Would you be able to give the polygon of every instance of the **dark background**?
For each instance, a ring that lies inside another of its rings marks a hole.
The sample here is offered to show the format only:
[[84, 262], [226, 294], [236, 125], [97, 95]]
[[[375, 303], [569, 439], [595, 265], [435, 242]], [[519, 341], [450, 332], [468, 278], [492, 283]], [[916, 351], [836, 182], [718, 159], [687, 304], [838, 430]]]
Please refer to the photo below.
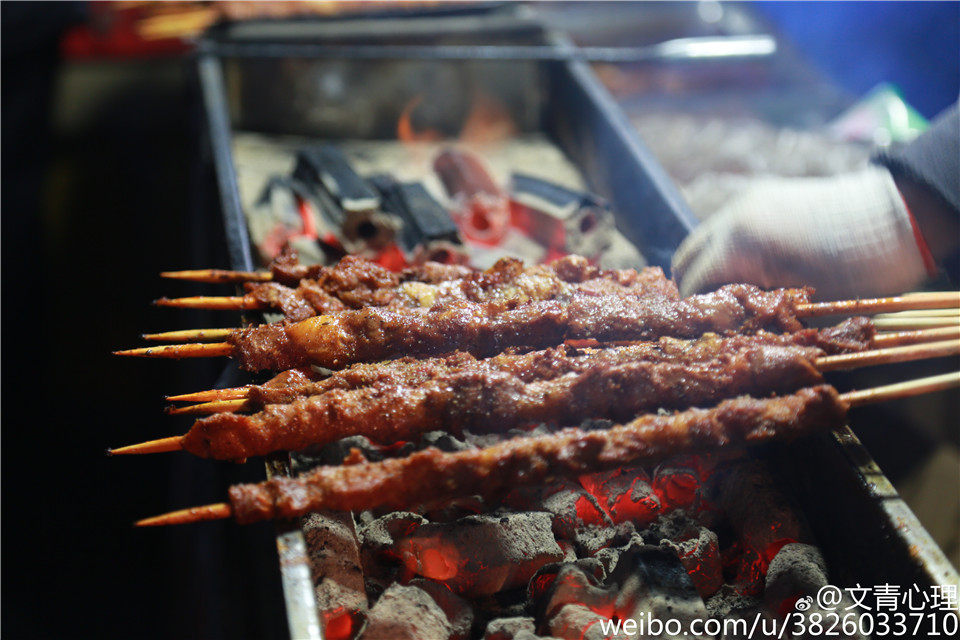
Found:
[[57, 39], [65, 26], [87, 18], [82, 4], [4, 2], [2, 8], [3, 40], [2, 204], [3, 364], [3, 636], [13, 638], [266, 638], [287, 636], [271, 524], [239, 528], [224, 522], [185, 528], [134, 529], [134, 520], [181, 507], [224, 500], [229, 483], [263, 479], [260, 465], [223, 465], [179, 455], [108, 458], [106, 448], [184, 432], [191, 423], [163, 414], [165, 395], [212, 387], [228, 361], [159, 361], [116, 357], [111, 351], [141, 345], [140, 333], [178, 328], [235, 325], [238, 319], [152, 307], [155, 298], [205, 292], [158, 278], [159, 271], [226, 264], [190, 54], [62, 62]]
[[[209, 388], [226, 368], [225, 362], [121, 359], [111, 351], [141, 345], [140, 333], [190, 327], [229, 326], [236, 318], [156, 308], [149, 303], [162, 295], [192, 295], [195, 287], [159, 279], [158, 271], [227, 265], [190, 54], [123, 59], [61, 61], [57, 42], [64, 28], [88, 17], [79, 3], [2, 3], [2, 173], [3, 397], [6, 410], [2, 434], [3, 632], [9, 638], [265, 638], [286, 636], [271, 524], [238, 527], [228, 523], [205, 523], [185, 528], [133, 529], [135, 519], [190, 505], [222, 501], [229, 483], [262, 478], [260, 465], [224, 465], [176, 454], [109, 459], [106, 448], [184, 432], [190, 422], [163, 414], [164, 395]], [[931, 116], [957, 96], [907, 99]], [[955, 59], [940, 66], [956, 75]]]

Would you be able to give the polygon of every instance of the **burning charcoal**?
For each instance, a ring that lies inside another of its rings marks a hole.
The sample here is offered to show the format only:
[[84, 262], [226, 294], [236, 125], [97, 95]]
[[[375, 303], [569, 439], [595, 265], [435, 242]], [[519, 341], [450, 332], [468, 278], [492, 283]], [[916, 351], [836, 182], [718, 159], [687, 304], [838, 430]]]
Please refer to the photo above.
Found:
[[547, 603], [559, 576], [572, 571], [579, 571], [593, 584], [600, 584], [606, 579], [607, 571], [603, 563], [594, 558], [585, 558], [571, 562], [552, 563], [544, 566], [531, 578], [527, 588], [527, 599], [535, 603]]
[[[818, 606], [816, 597], [821, 588], [829, 584], [826, 563], [817, 547], [807, 544], [794, 543], [783, 546], [770, 563], [766, 576], [766, 586], [764, 594], [764, 600], [768, 610], [782, 619], [789, 613], [801, 613], [808, 618], [815, 613], [824, 616], [827, 612]], [[847, 614], [856, 615], [858, 611], [848, 593], [844, 590], [838, 609]], [[841, 638], [858, 639], [865, 637], [857, 633], [849, 635], [845, 632], [849, 629], [859, 629], [859, 625], [848, 625], [836, 632]], [[811, 606], [804, 610], [796, 606], [800, 598], [810, 598]], [[811, 635], [795, 636], [801, 638], [815, 637]]]
[[353, 637], [362, 625], [367, 609], [367, 599], [360, 561], [357, 537], [352, 516], [349, 512], [331, 512], [314, 513], [302, 519], [302, 528], [309, 552], [311, 569], [319, 615], [325, 631], [324, 637], [330, 640], [344, 640]]
[[696, 509], [700, 501], [701, 483], [699, 471], [694, 467], [675, 464], [657, 466], [652, 482], [653, 488], [660, 500], [664, 511], [681, 508], [686, 509]]
[[422, 516], [409, 512], [394, 512], [378, 518], [360, 529], [359, 535], [361, 546], [361, 557], [364, 573], [368, 579], [375, 578], [392, 579], [402, 564], [399, 556], [394, 549], [396, 541], [405, 537], [427, 522]]
[[454, 630], [444, 611], [427, 592], [418, 587], [392, 584], [380, 597], [369, 612], [368, 625], [361, 636], [362, 640], [419, 640], [430, 639], [445, 640], [451, 638]]
[[648, 475], [640, 467], [630, 469], [621, 469], [582, 476], [579, 481], [596, 499], [614, 523], [632, 522], [641, 528], [657, 518], [661, 511], [660, 499], [654, 492]]
[[[614, 611], [622, 619], [644, 620], [676, 620], [686, 631], [692, 621], [707, 618], [706, 608], [684, 567], [673, 552], [649, 545], [636, 545], [624, 551], [608, 580], [610, 584], [619, 586]], [[671, 637], [667, 634], [660, 637]]]
[[628, 532], [624, 531], [622, 537], [618, 536], [617, 544], [600, 550], [593, 557], [600, 562], [604, 567], [606, 575], [612, 573], [616, 566], [620, 556], [623, 552], [633, 546], [643, 544], [644, 540], [641, 535], [632, 530]]
[[560, 560], [564, 556], [552, 534], [549, 515], [544, 512], [510, 514], [502, 516], [487, 515], [469, 516], [452, 523], [432, 523], [423, 525], [397, 543], [394, 551], [399, 554], [408, 570], [414, 574], [444, 583], [457, 593], [471, 597], [493, 594], [499, 591], [525, 585], [532, 575], [543, 565]]
[[651, 543], [656, 541], [663, 548], [671, 549], [678, 557], [690, 576], [699, 593], [705, 600], [718, 590], [724, 582], [723, 565], [717, 534], [694, 519], [685, 510], [677, 510], [663, 517], [644, 532], [644, 539]]
[[484, 633], [483, 640], [541, 640], [541, 636], [535, 635], [536, 628], [534, 619], [530, 617], [513, 617], [511, 618], [498, 618], [489, 622]]
[[663, 516], [642, 532], [644, 540], [651, 544], [659, 544], [663, 541], [669, 541], [687, 538], [691, 537], [699, 526], [698, 522], [685, 510], [677, 510]]
[[511, 192], [514, 202], [511, 212], [513, 224], [544, 246], [553, 250], [593, 257], [598, 256], [610, 246], [615, 228], [614, 217], [609, 203], [595, 195], [571, 190], [536, 177], [516, 173], [511, 176]]
[[508, 618], [529, 615], [529, 602], [527, 596], [527, 585], [522, 587], [501, 591], [491, 595], [476, 597], [471, 600], [475, 605], [475, 610], [483, 615], [481, 620], [478, 614], [479, 623], [477, 627], [482, 628], [487, 621], [496, 618]]
[[728, 523], [735, 530], [742, 549], [738, 572], [737, 584], [745, 593], [760, 593], [769, 563], [784, 545], [795, 542], [805, 542], [811, 538], [808, 527], [800, 512], [775, 484], [773, 473], [760, 461], [745, 461], [717, 474], [716, 480], [718, 505], [726, 514]]
[[563, 606], [561, 610], [550, 619], [548, 630], [551, 637], [566, 640], [620, 640], [628, 636], [622, 635], [610, 636], [601, 625], [610, 618], [584, 605], [572, 603]]
[[744, 594], [733, 585], [724, 584], [706, 603], [707, 609], [711, 617], [719, 619], [744, 617], [751, 613], [760, 611], [760, 600], [758, 596]]
[[471, 447], [460, 439], [445, 431], [431, 431], [421, 435], [421, 448], [432, 446], [444, 451], [453, 452], [465, 450]]
[[613, 525], [611, 521], [592, 495], [573, 481], [563, 479], [553, 484], [525, 487], [521, 487], [511, 492], [504, 500], [504, 504], [515, 509], [546, 511], [552, 515], [553, 533], [558, 540], [575, 541], [578, 532], [588, 525]]
[[686, 536], [678, 540], [662, 540], [660, 546], [672, 549], [677, 555], [701, 596], [706, 599], [718, 590], [723, 583], [723, 570], [717, 534], [704, 527], [697, 527], [695, 534]]
[[469, 638], [474, 619], [474, 613], [469, 603], [455, 594], [442, 584], [422, 579], [413, 579], [408, 585], [417, 587], [427, 592], [444, 612], [451, 626], [450, 640], [465, 640]]
[[[456, 225], [447, 209], [437, 202], [425, 187], [419, 183], [400, 183], [390, 175], [382, 174], [370, 177], [369, 181], [380, 193], [384, 210], [398, 217], [404, 223], [398, 238], [404, 248], [409, 254], [419, 249], [423, 254], [439, 246], [445, 246], [453, 254], [463, 255], [462, 240]], [[459, 261], [451, 255], [445, 263]]]
[[764, 598], [767, 605], [775, 611], [784, 601], [795, 600], [806, 595], [816, 595], [817, 591], [828, 583], [826, 564], [818, 549], [813, 545], [794, 543], [785, 545], [771, 562], [767, 572]]
[[[321, 207], [326, 211], [332, 222], [340, 227], [341, 240], [352, 254], [367, 249], [380, 250], [392, 242], [401, 223], [398, 218], [380, 211], [381, 202], [380, 195], [361, 177], [354, 171], [341, 149], [332, 145], [320, 145], [301, 149], [297, 152], [297, 162], [294, 172], [295, 176], [309, 186], [315, 198], [327, 206]], [[331, 207], [330, 198], [336, 203]]]
[[579, 531], [575, 540], [578, 551], [581, 557], [594, 557], [602, 550], [609, 547], [625, 544], [635, 532], [633, 523], [627, 522], [612, 526], [589, 527]]
[[598, 577], [572, 564], [566, 564], [561, 566], [554, 577], [542, 606], [536, 606], [537, 610], [542, 612], [542, 617], [550, 618], [557, 614], [564, 606], [574, 603], [584, 605], [599, 613], [608, 613], [612, 612], [614, 597], [608, 589], [601, 586], [602, 582]]
[[591, 576], [599, 582], [603, 582], [607, 576], [606, 566], [599, 560], [595, 558], [582, 558], [570, 564], [582, 570], [587, 575]]
[[453, 202], [453, 214], [462, 233], [467, 239], [490, 245], [498, 244], [507, 232], [510, 221], [509, 198], [489, 174], [480, 159], [464, 150], [449, 148], [440, 152], [434, 161], [434, 169], [444, 186], [447, 194]]
[[432, 522], [442, 522], [446, 523], [453, 522], [461, 518], [482, 513], [489, 510], [485, 505], [484, 501], [479, 496], [467, 496], [460, 498], [448, 500], [425, 511], [424, 516]]
[[564, 555], [563, 556], [562, 562], [574, 562], [577, 558], [577, 554], [576, 549], [572, 542], [564, 539], [558, 539], [557, 543]]
[[628, 537], [633, 531], [632, 524], [616, 525], [594, 495], [586, 488], [569, 480], [561, 480], [554, 484], [519, 488], [512, 492], [504, 499], [504, 503], [516, 509], [529, 509], [546, 510], [553, 515], [553, 530], [558, 542], [565, 541], [572, 542], [579, 557], [592, 556], [600, 550]]
[[413, 443], [403, 443], [399, 446], [393, 446], [388, 449], [370, 442], [366, 436], [350, 436], [321, 447], [312, 447], [293, 456], [293, 472], [297, 474], [306, 472], [318, 466], [333, 466], [340, 465], [350, 454], [352, 449], [358, 449], [365, 458], [370, 461], [379, 461], [384, 459], [386, 450], [392, 456], [400, 456], [407, 455], [413, 451]]

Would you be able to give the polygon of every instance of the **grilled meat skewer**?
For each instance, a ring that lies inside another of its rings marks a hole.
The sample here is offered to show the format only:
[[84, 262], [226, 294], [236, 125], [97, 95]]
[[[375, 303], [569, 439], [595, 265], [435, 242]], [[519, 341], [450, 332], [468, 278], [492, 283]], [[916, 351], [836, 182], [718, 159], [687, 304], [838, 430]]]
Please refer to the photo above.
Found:
[[224, 459], [243, 459], [280, 450], [299, 450], [308, 446], [326, 444], [351, 435], [362, 435], [383, 444], [412, 439], [423, 432], [442, 429], [458, 434], [464, 431], [504, 431], [530, 423], [577, 421], [593, 417], [624, 421], [649, 410], [715, 403], [718, 399], [746, 393], [761, 395], [786, 391], [823, 382], [814, 362], [823, 352], [816, 348], [770, 344], [757, 340], [732, 348], [719, 339], [705, 339], [716, 343], [710, 347], [699, 343], [671, 355], [642, 347], [622, 347], [569, 355], [556, 348], [541, 353], [544, 360], [554, 360], [557, 367], [569, 369], [564, 375], [526, 382], [508, 371], [476, 366], [422, 366], [423, 380], [398, 383], [383, 381], [355, 389], [333, 389], [321, 394], [302, 397], [285, 404], [269, 404], [255, 415], [220, 413], [200, 419], [182, 439], [182, 448], [196, 455]]
[[489, 269], [482, 271], [407, 271], [397, 274], [361, 258], [349, 256], [312, 279], [303, 279], [293, 288], [274, 282], [248, 284], [246, 295], [230, 297], [197, 297], [156, 300], [157, 305], [213, 309], [262, 310], [274, 309], [283, 313], [287, 321], [295, 322], [314, 316], [367, 307], [429, 307], [449, 300], [466, 300], [476, 302], [515, 300], [520, 301], [550, 299], [567, 295], [574, 290], [638, 294], [656, 292], [671, 298], [680, 298], [675, 285], [665, 278], [661, 269], [653, 267], [642, 270], [601, 270], [580, 256], [568, 256], [547, 265], [524, 266], [519, 259], [503, 258]]
[[[291, 402], [297, 397], [322, 393], [331, 383], [350, 388], [369, 383], [370, 376], [377, 378], [383, 375], [398, 376], [395, 367], [407, 366], [416, 360], [409, 358], [401, 358], [396, 360], [374, 363], [360, 363], [332, 373], [330, 377], [307, 368], [286, 370], [264, 384], [207, 390], [167, 396], [167, 401], [205, 403], [219, 401], [252, 400], [248, 407], [256, 409], [265, 404]], [[941, 341], [960, 339], [960, 328], [884, 333], [876, 333], [870, 320], [863, 317], [854, 317], [827, 329], [807, 329], [787, 335], [801, 340], [800, 344], [820, 347], [826, 354], [838, 354], [870, 348], [875, 349], [905, 346], [914, 346]], [[630, 341], [600, 343], [596, 341], [567, 341], [565, 346], [580, 347], [628, 346], [637, 343]], [[196, 413], [185, 410], [194, 407], [200, 409], [204, 404], [168, 409], [174, 413]], [[518, 356], [512, 351], [489, 358], [487, 362]], [[202, 410], [198, 413], [208, 414], [213, 412]]]
[[425, 356], [464, 350], [478, 356], [493, 355], [511, 347], [543, 348], [560, 344], [570, 339], [592, 339], [603, 341], [656, 339], [662, 336], [694, 338], [708, 332], [751, 332], [770, 327], [783, 331], [795, 331], [802, 328], [794, 309], [808, 301], [807, 289], [784, 289], [766, 292], [749, 285], [729, 285], [711, 293], [674, 301], [659, 295], [637, 296], [608, 294], [590, 295], [578, 291], [568, 298], [515, 304], [478, 303], [455, 301], [426, 310], [402, 308], [370, 308], [311, 318], [297, 323], [264, 325], [234, 332], [222, 343], [168, 345], [123, 351], [116, 354], [174, 358], [225, 355], [234, 357], [245, 370], [286, 370], [313, 364], [337, 370], [357, 362], [384, 360], [408, 355]]
[[845, 422], [848, 405], [831, 386], [824, 385], [803, 389], [791, 395], [762, 399], [743, 397], [726, 400], [710, 410], [696, 408], [669, 415], [647, 414], [624, 425], [590, 431], [570, 427], [548, 435], [513, 438], [485, 448], [448, 453], [431, 447], [406, 457], [368, 463], [357, 451], [341, 466], [321, 467], [297, 478], [278, 477], [259, 484], [236, 485], [229, 490], [230, 503], [184, 510], [138, 522], [141, 526], [177, 523], [234, 516], [240, 524], [269, 519], [296, 517], [318, 509], [359, 510], [375, 508], [410, 509], [428, 503], [472, 495], [493, 497], [517, 486], [541, 483], [560, 476], [569, 477], [630, 465], [655, 462], [674, 455], [699, 452], [778, 439], [789, 439], [812, 433], [840, 428]]
[[[549, 349], [544, 351], [524, 352], [508, 351], [482, 360], [462, 351], [427, 359], [405, 357], [391, 361], [355, 364], [324, 377], [308, 369], [293, 369], [282, 372], [266, 383], [232, 390], [217, 390], [167, 398], [171, 400], [209, 400], [246, 398], [259, 405], [290, 402], [298, 397], [322, 393], [334, 389], [352, 389], [382, 382], [394, 384], [419, 384], [426, 379], [428, 372], [440, 371], [472, 365], [478, 369], [508, 372], [526, 382], [552, 378], [574, 371], [574, 359], [552, 355], [574, 352], [570, 350]], [[774, 334], [762, 331], [753, 336], [729, 336], [719, 340], [716, 335], [702, 337], [695, 342], [664, 338], [658, 341], [608, 345], [632, 347], [638, 360], [677, 354], [692, 358], [695, 352], [704, 357], [716, 357], [721, 347], [732, 352], [744, 347], [762, 344], [815, 347], [827, 354], [858, 352], [870, 348], [876, 335], [869, 319], [856, 316], [835, 326], [821, 329], [805, 329], [787, 334]], [[590, 347], [602, 347], [601, 342]], [[434, 372], [433, 377], [443, 376]]]
[[336, 370], [353, 363], [375, 361], [408, 355], [425, 356], [464, 350], [481, 357], [499, 353], [510, 347], [542, 348], [563, 343], [567, 339], [626, 340], [648, 340], [666, 336], [694, 338], [708, 332], [749, 332], [768, 327], [790, 332], [803, 328], [792, 309], [796, 304], [808, 301], [807, 291], [795, 289], [766, 292], [748, 285], [730, 285], [715, 292], [675, 301], [655, 294], [643, 297], [611, 294], [588, 295], [578, 291], [566, 299], [534, 301], [522, 305], [455, 301], [426, 310], [399, 308], [370, 308], [311, 318], [295, 324], [271, 324], [238, 331], [227, 338], [233, 355], [245, 370], [283, 370], [314, 364]]
[[960, 343], [950, 342], [826, 356], [818, 349], [757, 338], [734, 345], [715, 337], [688, 343], [670, 354], [632, 346], [567, 355], [552, 349], [538, 354], [545, 360], [555, 359], [564, 374], [525, 382], [511, 372], [464, 362], [462, 367], [424, 366], [424, 379], [405, 383], [383, 381], [354, 389], [332, 389], [325, 393], [298, 398], [286, 404], [270, 404], [254, 415], [234, 415], [229, 402], [224, 412], [198, 420], [188, 434], [125, 447], [113, 452], [118, 454], [151, 453], [183, 449], [203, 457], [234, 459], [325, 444], [353, 435], [363, 435], [384, 444], [412, 439], [427, 431], [445, 429], [457, 434], [467, 429], [474, 432], [501, 431], [537, 422], [567, 423], [592, 417], [623, 421], [651, 409], [709, 405], [725, 397], [746, 393], [762, 396], [822, 382], [821, 371], [960, 354]]

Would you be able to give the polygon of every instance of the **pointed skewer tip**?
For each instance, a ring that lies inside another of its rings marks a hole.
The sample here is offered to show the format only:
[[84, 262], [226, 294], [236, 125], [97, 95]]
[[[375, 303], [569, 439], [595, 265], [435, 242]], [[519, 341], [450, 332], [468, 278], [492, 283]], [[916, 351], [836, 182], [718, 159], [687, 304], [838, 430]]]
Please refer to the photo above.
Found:
[[209, 402], [219, 400], [226, 400], [245, 399], [249, 392], [250, 386], [241, 387], [209, 390], [168, 396], [164, 398], [171, 402]]
[[183, 450], [182, 436], [173, 436], [108, 450], [108, 455], [121, 455], [144, 454], [178, 451]]
[[165, 412], [172, 415], [204, 415], [216, 413], [232, 413], [251, 408], [253, 404], [242, 398], [238, 399], [234, 399], [216, 400], [188, 406], [171, 406], [166, 408]]
[[185, 280], [206, 283], [237, 283], [246, 281], [259, 282], [266, 282], [273, 279], [273, 274], [269, 272], [250, 272], [215, 269], [200, 269], [196, 270], [172, 271], [161, 272], [160, 276], [169, 279]]
[[231, 344], [224, 342], [216, 343], [193, 343], [166, 345], [161, 345], [123, 350], [113, 352], [113, 355], [167, 358], [177, 359], [182, 358], [201, 357], [230, 356], [234, 350]]
[[191, 297], [173, 298], [162, 297], [154, 301], [154, 305], [166, 307], [215, 310], [262, 310], [268, 308], [266, 304], [250, 296], [189, 296]]
[[142, 519], [134, 523], [136, 527], [159, 526], [190, 523], [211, 520], [228, 519], [232, 514], [232, 509], [228, 503], [217, 503], [203, 506], [184, 509]]
[[157, 341], [172, 341], [187, 342], [191, 341], [220, 340], [227, 338], [236, 329], [222, 328], [214, 328], [212, 329], [176, 330], [157, 333], [152, 333], [142, 334], [141, 337], [146, 340]]

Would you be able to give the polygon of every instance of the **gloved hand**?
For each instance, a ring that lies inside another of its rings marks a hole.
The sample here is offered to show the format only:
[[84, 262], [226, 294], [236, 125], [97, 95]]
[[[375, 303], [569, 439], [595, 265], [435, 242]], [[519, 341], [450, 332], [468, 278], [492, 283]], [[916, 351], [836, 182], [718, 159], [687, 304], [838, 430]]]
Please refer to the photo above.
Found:
[[827, 178], [774, 178], [758, 181], [691, 232], [675, 253], [672, 265], [673, 275], [683, 295], [709, 290], [730, 282], [746, 282], [769, 288], [809, 285], [816, 288], [815, 300], [831, 300], [892, 295], [911, 290], [937, 271], [889, 172], [885, 168], [872, 166], [858, 172]]

